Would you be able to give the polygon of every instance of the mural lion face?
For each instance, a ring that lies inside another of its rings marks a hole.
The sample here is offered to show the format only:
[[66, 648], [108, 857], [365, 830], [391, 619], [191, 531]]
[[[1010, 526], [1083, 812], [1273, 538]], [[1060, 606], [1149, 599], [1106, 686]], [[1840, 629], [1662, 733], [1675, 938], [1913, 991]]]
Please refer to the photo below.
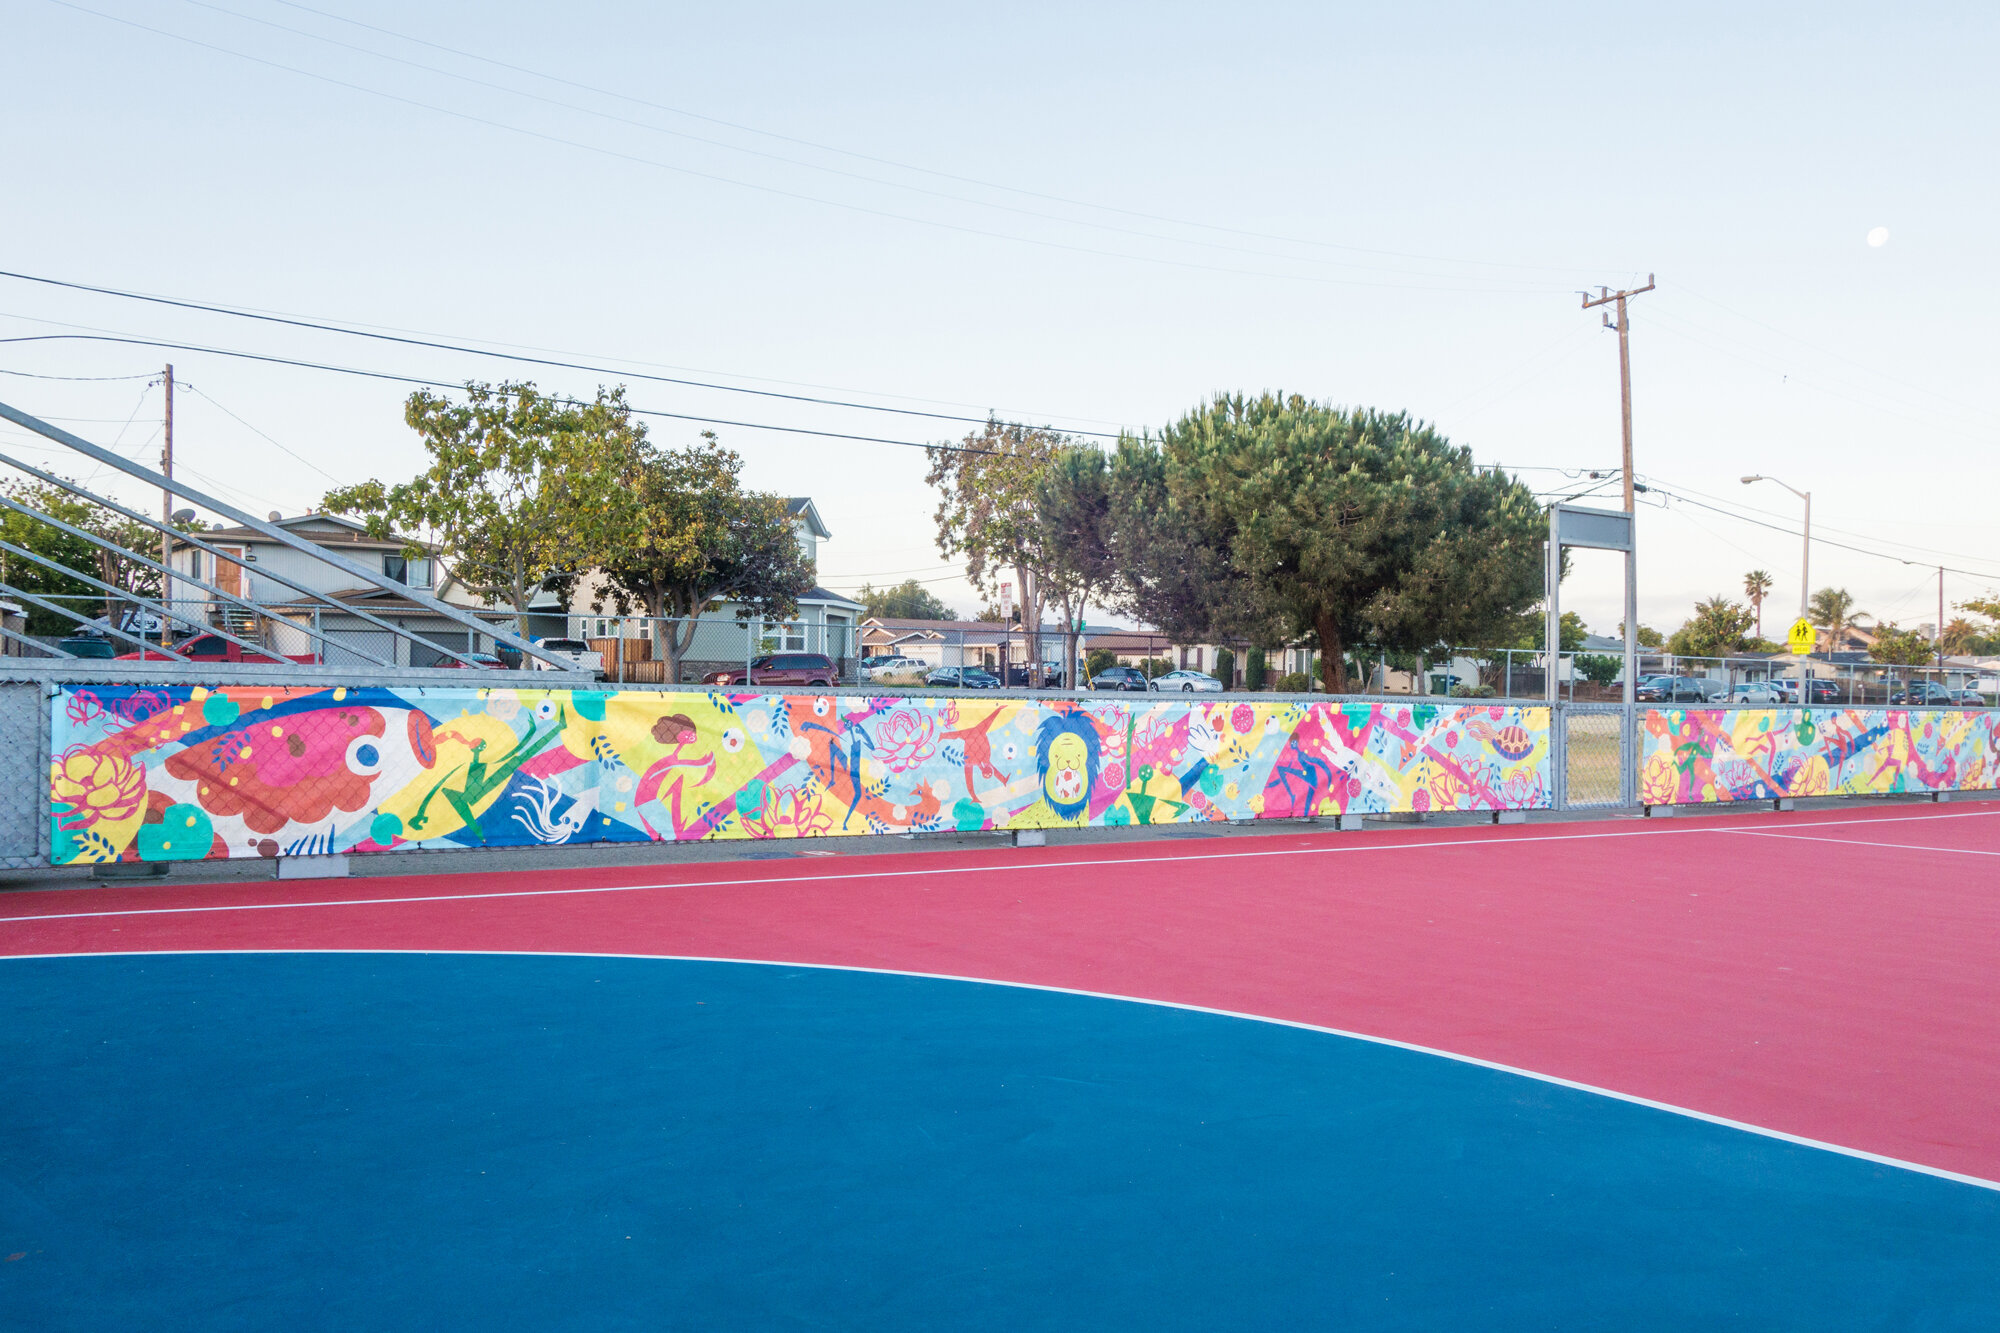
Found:
[[1066, 732], [1053, 739], [1048, 750], [1048, 765], [1044, 780], [1044, 792], [1051, 804], [1057, 806], [1073, 806], [1084, 798], [1088, 785], [1086, 770], [1088, 758], [1086, 744], [1074, 733]]

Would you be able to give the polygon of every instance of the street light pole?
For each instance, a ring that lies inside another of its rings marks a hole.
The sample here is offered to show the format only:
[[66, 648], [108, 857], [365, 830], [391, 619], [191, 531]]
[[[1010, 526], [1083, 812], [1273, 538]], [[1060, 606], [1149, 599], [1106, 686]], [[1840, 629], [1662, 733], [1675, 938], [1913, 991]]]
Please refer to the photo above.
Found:
[[[1761, 481], [1772, 481], [1802, 499], [1804, 507], [1801, 589], [1799, 620], [1808, 620], [1810, 593], [1810, 543], [1811, 495], [1809, 491], [1801, 491], [1777, 478], [1759, 474], [1741, 477], [1741, 484], [1748, 485]], [[1808, 703], [1806, 682], [1809, 676], [1802, 658], [1799, 705], [1804, 708]], [[1839, 645], [1830, 645], [1829, 652], [1837, 650]]]
[[1760, 474], [1741, 477], [1741, 483], [1747, 485], [1760, 481], [1772, 481], [1802, 499], [1804, 506], [1804, 515], [1800, 619], [1807, 618], [1810, 593], [1810, 548], [1811, 492], [1799, 490], [1777, 478]]

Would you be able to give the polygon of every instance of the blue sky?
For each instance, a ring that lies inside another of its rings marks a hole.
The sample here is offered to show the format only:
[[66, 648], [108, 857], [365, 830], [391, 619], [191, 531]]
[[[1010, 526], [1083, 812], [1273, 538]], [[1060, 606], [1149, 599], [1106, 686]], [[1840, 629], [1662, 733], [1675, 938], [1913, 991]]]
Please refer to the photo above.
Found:
[[[1846, 585], [1866, 611], [1909, 625], [1934, 618], [1938, 561], [1954, 600], [2000, 584], [1993, 410], [1994, 10], [1972, 5], [1396, 6], [1016, 6], [964, 14], [923, 7], [383, 4], [354, 0], [9, 0], [0, 268], [482, 343], [561, 350], [616, 367], [957, 414], [1001, 413], [1081, 429], [1158, 428], [1215, 391], [1275, 389], [1412, 412], [1548, 491], [1619, 454], [1615, 339], [1578, 307], [1577, 288], [1661, 280], [1633, 309], [1638, 471], [1681, 499], [1642, 511], [1642, 620], [1671, 629], [1701, 595], [1739, 592], [1744, 569], [1769, 568], [1787, 608], [1799, 575], [1797, 538], [1690, 504], [1710, 501], [1793, 527], [1797, 502], [1738, 476], [1763, 471], [1814, 491], [1818, 532], [1914, 563], [1815, 546], [1813, 583]], [[405, 476], [419, 465], [396, 385], [178, 353], [177, 452], [192, 475], [248, 507], [298, 512], [338, 479]], [[757, 486], [815, 497], [835, 537], [822, 558], [829, 585], [919, 576], [965, 612], [976, 603], [935, 550], [918, 450], [718, 426]], [[450, 379], [529, 373], [547, 388], [587, 393], [601, 377], [361, 342], [0, 281], [0, 338], [102, 329]], [[964, 430], [943, 422], [633, 381], [633, 402], [684, 414], [925, 442]], [[156, 454], [157, 389], [0, 376], [0, 394], [135, 455]], [[146, 374], [164, 354], [100, 343], [0, 344], [0, 368], [55, 375]], [[1615, 568], [1584, 560], [1565, 597], [1607, 633], [1618, 618]], [[701, 427], [660, 421], [655, 437], [679, 442]]]

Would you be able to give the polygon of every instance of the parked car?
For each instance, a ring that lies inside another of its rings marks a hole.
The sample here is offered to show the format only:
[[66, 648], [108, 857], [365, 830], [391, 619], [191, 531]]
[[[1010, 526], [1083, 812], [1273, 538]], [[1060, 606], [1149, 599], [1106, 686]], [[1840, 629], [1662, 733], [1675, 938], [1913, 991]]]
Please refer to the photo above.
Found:
[[1035, 688], [1058, 689], [1063, 687], [1063, 671], [1059, 666], [1044, 664], [1039, 673], [1032, 677], [1028, 666], [1024, 663], [1010, 666], [1006, 670], [1007, 684], [1021, 688]]
[[752, 660], [748, 667], [715, 672], [706, 677], [704, 683], [712, 685], [735, 685], [747, 683], [756, 686], [831, 686], [838, 681], [837, 669], [831, 659], [824, 654], [808, 653], [784, 653], [763, 656]]
[[1976, 690], [1967, 688], [1949, 690], [1951, 705], [1962, 707], [1982, 707], [1987, 706], [1987, 699]]
[[1761, 705], [1774, 705], [1786, 702], [1786, 694], [1770, 682], [1750, 682], [1738, 687], [1729, 693], [1728, 701], [1734, 703]]
[[999, 678], [979, 668], [961, 667], [944, 667], [931, 671], [924, 681], [928, 686], [974, 689], [997, 689], [1002, 687]]
[[1887, 701], [1893, 705], [1916, 706], [1949, 706], [1955, 702], [1949, 689], [1935, 682], [1920, 680], [1919, 681], [1899, 683], [1893, 686]]
[[1221, 692], [1224, 688], [1221, 681], [1203, 672], [1183, 669], [1170, 672], [1149, 682], [1147, 689], [1156, 692], [1169, 691], [1192, 692]]
[[[1828, 704], [1845, 702], [1846, 694], [1841, 684], [1832, 680], [1813, 677], [1806, 697], [1812, 704]], [[1796, 703], [1799, 696], [1799, 683], [1795, 678], [1771, 682], [1783, 695], [1786, 703]]]
[[[600, 678], [604, 675], [604, 655], [591, 649], [587, 643], [579, 639], [552, 637], [543, 637], [531, 640], [534, 646], [546, 653], [570, 663], [573, 670], [588, 672]], [[528, 661], [532, 670], [554, 670], [559, 669], [539, 658], [533, 658]]]
[[902, 656], [881, 656], [862, 660], [859, 664], [859, 671], [862, 679], [872, 681], [895, 675], [919, 675], [931, 669], [929, 664], [919, 659]]
[[93, 659], [114, 659], [117, 655], [116, 649], [108, 638], [100, 635], [84, 633], [61, 639], [55, 647], [74, 658]]
[[1149, 690], [1149, 681], [1143, 672], [1134, 667], [1112, 666], [1090, 678], [1088, 687], [1092, 690], [1111, 690], [1143, 692]]
[[490, 654], [474, 652], [466, 652], [463, 657], [470, 660], [460, 660], [456, 658], [444, 658], [432, 665], [437, 669], [506, 669], [506, 664], [496, 656]]
[[1713, 702], [1724, 699], [1730, 690], [1726, 682], [1705, 677], [1692, 678], [1695, 685], [1701, 692], [1705, 700]]
[[1708, 695], [1702, 690], [1700, 682], [1690, 678], [1680, 677], [1654, 677], [1642, 682], [1635, 688], [1635, 699], [1644, 702], [1682, 703], [1701, 704], [1708, 701]]
[[[213, 633], [198, 633], [182, 639], [171, 645], [172, 652], [197, 661], [260, 664], [317, 664], [320, 660], [317, 654], [284, 655], [244, 649], [238, 644]], [[149, 648], [117, 655], [116, 660], [172, 661], [170, 657], [157, 648]]]

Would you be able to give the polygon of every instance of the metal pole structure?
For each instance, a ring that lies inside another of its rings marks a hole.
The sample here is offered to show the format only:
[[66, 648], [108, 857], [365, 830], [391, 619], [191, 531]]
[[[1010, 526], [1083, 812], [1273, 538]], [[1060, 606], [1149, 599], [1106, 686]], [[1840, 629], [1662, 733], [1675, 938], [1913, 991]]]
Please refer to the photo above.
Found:
[[1615, 303], [1616, 319], [1615, 324], [1607, 311], [1604, 317], [1604, 327], [1615, 329], [1619, 337], [1622, 425], [1623, 507], [1626, 512], [1634, 512], [1633, 443], [1627, 302], [1629, 298], [1655, 289], [1654, 275], [1650, 274], [1646, 286], [1611, 293], [1608, 288], [1600, 287], [1600, 294], [1596, 299], [1583, 292], [1583, 310]]
[[1943, 682], [1944, 662], [1944, 647], [1943, 643], [1945, 602], [1944, 593], [1944, 567], [1938, 567], [1938, 611], [1934, 641], [1936, 649], [1937, 668], [1940, 674], [1940, 686]]
[[1549, 536], [1545, 552], [1545, 699], [1552, 705], [1559, 701], [1560, 603], [1561, 548], [1560, 537], [1560, 506], [1551, 506], [1549, 517]]
[[[1740, 477], [1741, 484], [1748, 485], [1760, 481], [1771, 481], [1801, 498], [1804, 508], [1804, 519], [1802, 533], [1802, 566], [1799, 620], [1808, 620], [1810, 597], [1810, 554], [1811, 492], [1797, 489], [1777, 478], [1762, 473]], [[1810, 677], [1807, 664], [1807, 655], [1801, 655], [1799, 664], [1801, 675], [1799, 702], [1801, 708], [1807, 704], [1807, 682]], [[1830, 645], [1829, 652], [1837, 650], [1840, 645]]]
[[[166, 363], [164, 370], [164, 404], [163, 442], [161, 458], [162, 475], [170, 482], [173, 474], [173, 396], [174, 380], [172, 363]], [[162, 523], [171, 529], [173, 504], [171, 489], [162, 487]], [[161, 564], [170, 570], [172, 566], [172, 538], [170, 533], [163, 531], [161, 535]], [[170, 577], [162, 590], [162, 601], [172, 598]], [[162, 634], [167, 633], [163, 623]]]

